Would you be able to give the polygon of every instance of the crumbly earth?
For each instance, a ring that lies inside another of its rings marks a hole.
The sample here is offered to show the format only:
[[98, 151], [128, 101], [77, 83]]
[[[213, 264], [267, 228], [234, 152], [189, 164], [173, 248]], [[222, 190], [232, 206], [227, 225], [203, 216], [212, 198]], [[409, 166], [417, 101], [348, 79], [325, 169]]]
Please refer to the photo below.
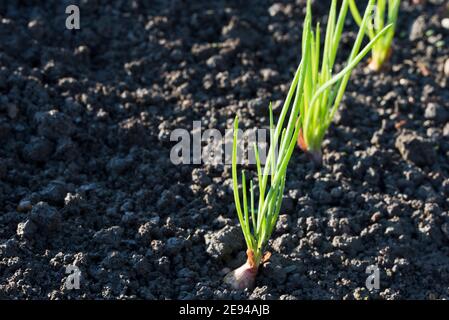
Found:
[[[254, 290], [234, 291], [222, 283], [226, 268], [235, 268], [245, 261], [243, 240], [234, 208], [229, 165], [174, 165], [170, 160], [170, 132], [178, 127], [190, 130], [197, 119], [204, 128], [231, 129], [234, 116], [239, 114], [241, 128], [267, 127], [269, 100], [278, 113], [299, 59], [300, 39], [306, 1], [178, 1], [118, 1], [94, 0], [69, 1], [0, 1], [0, 298], [7, 299], [350, 299], [449, 299], [449, 49], [448, 10], [445, 0], [429, 0], [418, 6], [402, 0], [398, 30], [391, 62], [384, 72], [372, 74], [366, 70], [367, 59], [354, 71], [341, 108], [323, 143], [324, 166], [316, 169], [299, 149], [291, 159], [281, 217], [267, 249], [272, 252], [271, 260], [260, 269]], [[78, 2], [81, 13], [81, 30], [65, 29], [65, 6]], [[349, 53], [356, 29], [349, 15], [340, 52], [340, 64]], [[371, 291], [365, 287], [367, 266], [379, 267], [380, 287]], [[66, 284], [73, 264], [81, 271], [80, 288], [71, 290]], [[314, 16], [325, 25], [327, 6], [324, 1], [314, 1]]]

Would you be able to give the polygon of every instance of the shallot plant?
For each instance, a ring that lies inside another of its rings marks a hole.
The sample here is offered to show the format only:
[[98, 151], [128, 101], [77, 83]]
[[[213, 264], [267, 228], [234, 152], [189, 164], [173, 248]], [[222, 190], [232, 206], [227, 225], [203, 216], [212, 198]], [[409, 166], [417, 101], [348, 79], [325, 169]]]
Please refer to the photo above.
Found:
[[305, 70], [305, 80], [302, 89], [304, 93], [299, 103], [300, 115], [300, 132], [298, 140], [299, 147], [308, 154], [315, 163], [320, 164], [322, 156], [321, 145], [325, 134], [333, 119], [342, 99], [352, 71], [377, 42], [391, 30], [393, 25], [389, 24], [379, 31], [364, 48], [360, 50], [362, 43], [374, 6], [374, 0], [369, 0], [363, 18], [361, 18], [359, 30], [344, 68], [334, 75], [334, 66], [348, 9], [348, 0], [343, 0], [337, 16], [337, 0], [332, 0], [328, 18], [326, 32], [324, 36], [324, 48], [322, 49], [321, 40], [322, 36], [319, 23], [313, 30], [311, 21], [312, 17], [310, 0], [307, 5], [307, 11], [302, 39], [303, 49], [305, 59], [302, 66]]
[[[374, 16], [374, 21], [369, 21], [366, 25], [366, 31], [370, 39], [374, 39], [379, 32], [383, 29], [385, 24], [392, 24], [392, 26], [375, 44], [372, 48], [371, 55], [371, 59], [369, 64], [369, 68], [374, 71], [379, 71], [391, 54], [391, 46], [394, 36], [397, 23], [400, 4], [400, 0], [377, 0], [376, 2]], [[350, 0], [349, 4], [352, 15], [357, 24], [360, 26], [362, 25], [362, 19], [358, 10], [355, 0]]]
[[[256, 162], [258, 189], [258, 201], [254, 188], [254, 182], [250, 180], [248, 193], [245, 171], [241, 171], [241, 193], [239, 189], [239, 179], [237, 170], [238, 116], [234, 121], [234, 133], [232, 159], [232, 173], [234, 197], [237, 214], [247, 247], [247, 261], [240, 267], [227, 274], [224, 280], [235, 289], [253, 288], [259, 266], [269, 258], [269, 253], [264, 251], [276, 224], [281, 208], [287, 174], [288, 165], [298, 140], [302, 141], [307, 150], [318, 150], [323, 136], [341, 99], [351, 71], [369, 50], [375, 42], [390, 27], [387, 27], [358, 54], [364, 33], [361, 27], [346, 67], [336, 75], [332, 77], [332, 70], [349, 2], [344, 0], [337, 21], [336, 12], [336, 0], [332, 1], [327, 30], [321, 72], [318, 68], [320, 57], [320, 29], [318, 24], [315, 34], [311, 27], [312, 11], [308, 0], [307, 9], [302, 38], [302, 57], [291, 84], [278, 119], [275, 126], [271, 105], [269, 106], [270, 126], [270, 145], [263, 169], [260, 159], [257, 144], [253, 145]], [[370, 12], [366, 10], [362, 23], [363, 27], [366, 23]]]
[[235, 205], [238, 217], [247, 247], [247, 260], [245, 264], [226, 275], [225, 281], [237, 289], [250, 288], [254, 286], [255, 278], [260, 264], [268, 260], [271, 254], [266, 251], [264, 255], [264, 249], [271, 235], [276, 224], [281, 207], [285, 184], [288, 164], [296, 145], [299, 129], [299, 104], [293, 104], [289, 117], [287, 126], [282, 128], [294, 93], [296, 101], [301, 95], [299, 83], [304, 82], [304, 73], [298, 68], [276, 126], [274, 128], [271, 104], [269, 109], [270, 117], [270, 146], [264, 168], [262, 168], [257, 145], [253, 145], [256, 161], [259, 197], [257, 209], [255, 207], [255, 194], [253, 180], [250, 181], [248, 198], [246, 175], [243, 169], [241, 173], [242, 179], [242, 203], [240, 197], [237, 169], [238, 117], [236, 117], [234, 123], [234, 134], [232, 160], [232, 174]]

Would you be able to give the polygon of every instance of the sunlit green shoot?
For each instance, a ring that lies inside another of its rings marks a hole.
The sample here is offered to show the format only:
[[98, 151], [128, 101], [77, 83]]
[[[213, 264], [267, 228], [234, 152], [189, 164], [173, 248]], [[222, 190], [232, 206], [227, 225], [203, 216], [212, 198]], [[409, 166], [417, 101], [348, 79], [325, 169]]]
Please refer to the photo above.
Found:
[[[299, 102], [302, 98], [302, 93], [306, 69], [301, 67], [302, 61], [296, 72], [275, 127], [271, 103], [269, 107], [270, 123], [270, 145], [263, 169], [260, 159], [257, 144], [252, 145], [255, 154], [257, 174], [259, 199], [256, 204], [256, 198], [253, 180], [250, 181], [249, 195], [250, 205], [248, 209], [248, 194], [246, 176], [245, 172], [241, 171], [242, 191], [240, 195], [237, 169], [238, 123], [238, 117], [234, 121], [234, 133], [232, 163], [232, 175], [235, 205], [238, 217], [247, 247], [247, 262], [239, 268], [231, 272], [225, 277], [225, 281], [235, 288], [241, 289], [253, 287], [259, 265], [270, 256], [263, 251], [275, 227], [281, 207], [286, 179], [288, 164], [295, 148], [299, 130]], [[301, 60], [304, 61], [305, 55]]]
[[[300, 134], [298, 140], [299, 147], [307, 152], [315, 162], [321, 163], [321, 145], [325, 134], [333, 119], [342, 99], [352, 71], [374, 45], [392, 29], [392, 24], [383, 27], [364, 48], [360, 50], [362, 43], [373, 9], [374, 0], [370, 0], [361, 21], [359, 30], [351, 51], [346, 63], [341, 71], [334, 75], [334, 67], [344, 24], [348, 10], [349, 0], [343, 0], [337, 16], [337, 0], [332, 0], [325, 35], [321, 34], [319, 23], [314, 30], [312, 27], [312, 16], [311, 1], [309, 0], [307, 6], [307, 12], [302, 37], [303, 55], [304, 59], [301, 67], [305, 69], [304, 94], [299, 102], [300, 108]], [[324, 47], [322, 50], [321, 39], [324, 39]]]
[[[371, 40], [375, 38], [378, 33], [382, 31], [385, 25], [392, 24], [393, 26], [373, 45], [371, 52], [371, 60], [368, 67], [375, 71], [379, 71], [391, 54], [391, 46], [394, 36], [397, 23], [400, 4], [400, 0], [377, 0], [375, 5], [374, 16], [374, 21], [369, 21], [366, 25], [366, 31], [370, 39]], [[357, 24], [360, 26], [362, 25], [362, 19], [358, 10], [355, 0], [350, 0], [349, 4], [352, 15]]]

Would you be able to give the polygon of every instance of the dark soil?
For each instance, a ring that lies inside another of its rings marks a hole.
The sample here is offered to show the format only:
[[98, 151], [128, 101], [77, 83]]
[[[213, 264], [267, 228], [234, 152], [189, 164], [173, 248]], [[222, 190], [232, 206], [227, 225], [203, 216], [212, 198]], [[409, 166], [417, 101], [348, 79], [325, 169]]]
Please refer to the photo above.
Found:
[[[204, 128], [231, 128], [234, 115], [239, 114], [242, 128], [267, 127], [269, 100], [279, 109], [299, 60], [301, 27], [306, 0], [288, 1], [126, 1], [80, 0], [81, 30], [65, 29], [65, 7], [77, 1], [0, 1], [0, 299], [71, 298], [142, 299], [442, 299], [449, 299], [449, 61], [449, 31], [442, 20], [449, 15], [442, 0], [428, 0], [426, 5], [413, 5], [403, 0], [391, 64], [380, 74], [365, 72], [366, 59], [353, 74], [339, 113], [327, 134], [323, 150], [324, 165], [317, 170], [298, 148], [291, 159], [282, 214], [268, 247], [272, 260], [261, 268], [254, 291], [231, 291], [222, 280], [227, 268], [235, 268], [244, 261], [244, 245], [233, 203], [229, 166], [175, 165], [170, 162], [170, 131], [176, 128], [191, 129], [193, 120], [201, 120]], [[81, 271], [80, 290], [70, 290], [65, 286], [67, 266], [76, 265]], [[380, 267], [380, 290], [370, 291], [364, 286], [370, 264]], [[355, 27], [349, 16], [340, 57], [346, 57], [355, 35]], [[314, 15], [324, 23], [328, 9], [324, 1], [314, 1]]]

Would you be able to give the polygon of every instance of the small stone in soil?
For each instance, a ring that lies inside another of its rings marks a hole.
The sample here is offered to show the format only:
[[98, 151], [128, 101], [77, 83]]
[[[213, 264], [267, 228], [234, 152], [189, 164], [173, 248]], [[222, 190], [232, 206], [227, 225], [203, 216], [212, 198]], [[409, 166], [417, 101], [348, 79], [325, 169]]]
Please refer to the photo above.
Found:
[[166, 242], [165, 246], [165, 250], [169, 256], [173, 256], [176, 255], [183, 249], [184, 245], [184, 240], [180, 238], [176, 237], [170, 237]]
[[282, 266], [276, 263], [269, 262], [263, 265], [263, 273], [271, 280], [277, 285], [280, 285], [284, 283], [287, 277], [287, 274]]
[[52, 181], [47, 187], [42, 190], [40, 194], [41, 194], [42, 199], [52, 204], [61, 205], [63, 205], [67, 193], [67, 189], [66, 184], [60, 181]]
[[115, 175], [119, 175], [125, 172], [130, 169], [134, 161], [132, 156], [128, 154], [128, 156], [123, 158], [121, 157], [115, 157], [111, 159], [108, 163], [107, 167], [110, 172]]
[[229, 258], [232, 254], [238, 251], [243, 249], [244, 245], [244, 240], [241, 229], [239, 227], [231, 226], [226, 226], [218, 231], [214, 232], [210, 232], [205, 235], [206, 251], [211, 257], [218, 259], [225, 259]]
[[53, 231], [58, 229], [60, 225], [61, 221], [61, 217], [59, 211], [55, 208], [49, 205], [45, 202], [40, 202], [33, 206], [31, 211], [30, 218], [38, 227], [46, 231]]
[[17, 211], [22, 212], [27, 212], [31, 210], [32, 209], [32, 205], [31, 201], [27, 199], [24, 199], [20, 201], [17, 207]]
[[96, 232], [93, 236], [93, 240], [100, 244], [110, 245], [114, 247], [118, 246], [120, 242], [123, 233], [123, 229], [118, 226], [114, 226], [109, 228], [100, 230]]
[[69, 193], [71, 192], [67, 193], [64, 199], [64, 208], [65, 212], [67, 212], [75, 214], [79, 214], [82, 206], [86, 203], [83, 197], [80, 193]]
[[203, 187], [208, 185], [211, 183], [211, 179], [209, 178], [204, 170], [199, 168], [196, 168], [192, 170], [192, 182], [199, 185]]
[[426, 22], [424, 16], [419, 16], [413, 23], [411, 29], [409, 37], [410, 40], [413, 41], [418, 40], [424, 36]]
[[448, 30], [449, 30], [449, 18], [443, 18], [441, 22], [442, 27]]
[[359, 237], [354, 237], [345, 235], [344, 233], [342, 236], [336, 236], [334, 237], [332, 242], [332, 246], [342, 250], [346, 252], [351, 255], [355, 254], [361, 250], [363, 246], [361, 241]]
[[434, 103], [435, 102], [430, 102], [427, 106], [424, 115], [426, 119], [432, 120], [438, 123], [445, 123], [448, 118], [449, 114], [442, 105]]
[[402, 132], [396, 139], [395, 145], [404, 159], [404, 160], [409, 161], [419, 166], [431, 165], [435, 162], [436, 158], [436, 153], [434, 149], [432, 144], [427, 140], [419, 136], [415, 133], [407, 130]]
[[18, 224], [17, 229], [17, 234], [19, 237], [23, 237], [29, 239], [31, 239], [34, 235], [37, 229], [36, 225], [30, 220], [26, 220], [25, 222], [22, 222]]
[[69, 136], [73, 133], [75, 129], [69, 117], [62, 112], [55, 110], [51, 110], [49, 111], [36, 113], [35, 117], [35, 121], [37, 124], [37, 128], [38, 134], [45, 137], [49, 139], [56, 140], [60, 138], [65, 136]]
[[275, 239], [273, 242], [272, 246], [275, 251], [281, 253], [286, 251], [292, 248], [293, 244], [292, 243], [292, 236], [289, 234], [283, 234]]
[[36, 137], [31, 139], [29, 143], [25, 146], [22, 152], [23, 157], [26, 161], [31, 162], [35, 162], [42, 163], [47, 162], [50, 158], [53, 152], [54, 145], [47, 138]]

